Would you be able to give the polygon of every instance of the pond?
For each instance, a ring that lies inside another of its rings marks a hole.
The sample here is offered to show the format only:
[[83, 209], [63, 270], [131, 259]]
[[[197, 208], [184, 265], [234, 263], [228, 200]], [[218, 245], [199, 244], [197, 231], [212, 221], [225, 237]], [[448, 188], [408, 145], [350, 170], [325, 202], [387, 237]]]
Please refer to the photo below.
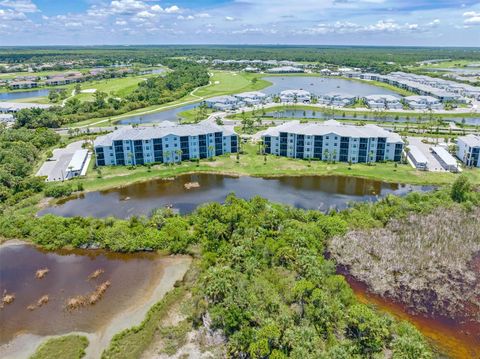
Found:
[[[401, 184], [395, 184], [353, 177], [333, 176], [315, 176], [262, 178], [245, 176], [235, 177], [216, 174], [187, 174], [179, 176], [173, 180], [160, 179], [138, 183], [119, 188], [87, 193], [60, 201], [57, 205], [43, 209], [37, 214], [42, 215], [49, 213], [67, 217], [76, 216], [86, 216], [103, 217], [114, 216], [120, 218], [127, 218], [134, 215], [148, 215], [153, 209], [162, 207], [169, 206], [183, 214], [192, 212], [195, 208], [204, 203], [211, 202], [223, 202], [229, 193], [234, 193], [239, 197], [248, 199], [258, 195], [272, 201], [306, 209], [315, 209], [326, 211], [332, 208], [341, 209], [346, 208], [351, 201], [374, 201], [389, 194], [403, 195], [411, 191], [431, 190], [431, 186], [416, 186]], [[199, 188], [186, 189], [185, 184], [198, 181]]]
[[[366, 115], [362, 114], [355, 117], [353, 112], [345, 111], [345, 116], [337, 114], [335, 116], [336, 119], [358, 120], [379, 121], [397, 123], [416, 123], [419, 115], [422, 119], [422, 121], [427, 121], [429, 116], [428, 114], [419, 114], [415, 116], [400, 116], [384, 114], [385, 115], [380, 116], [373, 113]], [[276, 119], [289, 118], [312, 118], [324, 120], [332, 119], [333, 117], [331, 113], [323, 112], [321, 108], [315, 111], [311, 110], [291, 110], [266, 112], [266, 116], [268, 116]], [[463, 118], [459, 117], [442, 117], [443, 121], [455, 122], [459, 124], [463, 122], [468, 125], [480, 125], [480, 116], [476, 117], [467, 117]]]
[[150, 113], [148, 114], [131, 116], [120, 120], [115, 123], [121, 125], [135, 124], [152, 123], [156, 123], [164, 121], [170, 121], [177, 122], [179, 118], [178, 114], [184, 111], [192, 109], [200, 105], [200, 103], [194, 103], [164, 111]]
[[45, 97], [49, 95], [50, 90], [46, 89], [40, 89], [38, 90], [34, 90], [15, 92], [0, 92], [0, 101], [10, 101], [19, 99], [23, 99], [37, 97]]
[[318, 96], [324, 94], [331, 92], [347, 93], [356, 96], [365, 96], [377, 94], [386, 94], [400, 96], [396, 93], [387, 89], [373, 85], [361, 82], [336, 78], [329, 78], [309, 76], [271, 76], [262, 78], [272, 83], [272, 85], [260, 91], [270, 94], [276, 94], [284, 90], [293, 89], [302, 89], [310, 92]]
[[[159, 287], [163, 287], [163, 292], [168, 291], [175, 281], [181, 278], [188, 267], [190, 259], [186, 257], [166, 257], [151, 253], [120, 254], [97, 250], [64, 250], [49, 252], [21, 242], [7, 243], [0, 247], [0, 289], [2, 293], [15, 294], [15, 299], [0, 310], [0, 357], [6, 357], [11, 345], [3, 345], [26, 335], [34, 335], [35, 338], [72, 332], [102, 333], [102, 340], [122, 329], [138, 324], [137, 319], [143, 320], [144, 313], [150, 306], [151, 298], [155, 303], [159, 298], [153, 298]], [[97, 287], [108, 280], [110, 284], [96, 304], [87, 304], [75, 309], [69, 308], [66, 303], [74, 297], [91, 295]], [[49, 269], [42, 279], [36, 276], [38, 269]], [[49, 297], [42, 305], [38, 303], [43, 296]], [[98, 277], [92, 279], [92, 273], [98, 270]], [[144, 310], [134, 313], [145, 305]]]

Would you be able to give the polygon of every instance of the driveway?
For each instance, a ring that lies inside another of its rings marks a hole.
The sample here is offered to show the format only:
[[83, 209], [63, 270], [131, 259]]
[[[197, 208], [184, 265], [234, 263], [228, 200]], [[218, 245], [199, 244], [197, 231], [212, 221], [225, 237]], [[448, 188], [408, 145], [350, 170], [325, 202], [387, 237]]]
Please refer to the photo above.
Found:
[[76, 150], [82, 149], [82, 145], [84, 142], [83, 140], [74, 142], [68, 145], [64, 148], [61, 148], [53, 150], [53, 157], [49, 160], [45, 161], [35, 176], [46, 176], [48, 181], [60, 181], [64, 179], [66, 175], [67, 167], [74, 154]]
[[[437, 159], [430, 151], [429, 148], [437, 145], [425, 143], [422, 142], [423, 137], [409, 137], [407, 138], [409, 145], [413, 145], [417, 147], [424, 155], [428, 161], [428, 171], [447, 172], [440, 163]], [[439, 139], [439, 144], [444, 143], [444, 139]]]

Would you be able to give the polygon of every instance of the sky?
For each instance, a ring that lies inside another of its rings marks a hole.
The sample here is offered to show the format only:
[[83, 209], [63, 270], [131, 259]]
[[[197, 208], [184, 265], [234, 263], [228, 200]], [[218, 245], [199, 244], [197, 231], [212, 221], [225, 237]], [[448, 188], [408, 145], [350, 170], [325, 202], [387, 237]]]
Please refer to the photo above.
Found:
[[480, 47], [480, 1], [426, 0], [201, 0], [194, 1], [113, 0], [0, 0], [0, 46], [25, 45], [64, 45], [185, 44], [282, 44], [432, 46], [469, 46]]

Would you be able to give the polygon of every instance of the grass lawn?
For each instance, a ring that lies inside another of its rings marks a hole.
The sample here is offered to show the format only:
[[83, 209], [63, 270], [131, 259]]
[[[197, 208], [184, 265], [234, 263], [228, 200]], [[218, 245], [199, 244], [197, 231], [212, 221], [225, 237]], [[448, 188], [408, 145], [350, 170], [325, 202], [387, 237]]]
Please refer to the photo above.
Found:
[[[245, 153], [240, 155], [239, 163], [237, 163], [235, 154], [219, 156], [212, 161], [207, 159], [200, 161], [198, 167], [195, 162], [185, 162], [173, 165], [154, 165], [149, 168], [143, 165], [133, 169], [123, 166], [101, 167], [101, 179], [93, 168], [93, 161], [92, 161], [86, 177], [78, 180], [83, 183], [85, 190], [90, 191], [128, 185], [132, 183], [158, 178], [170, 178], [184, 173], [199, 172], [220, 173], [236, 175], [245, 175], [271, 177], [275, 176], [328, 175], [339, 175], [359, 177], [395, 183], [422, 184], [431, 184], [440, 185], [452, 183], [459, 175], [451, 173], [440, 173], [417, 171], [409, 165], [389, 163], [380, 163], [372, 165], [362, 164], [354, 164], [350, 166], [346, 163], [329, 163], [318, 161], [309, 161], [268, 155], [266, 164], [264, 164], [264, 157], [257, 154], [258, 145], [246, 144], [242, 146]], [[480, 169], [463, 170], [473, 183], [480, 184]]]
[[[150, 74], [148, 75], [130, 76], [126, 77], [93, 81], [89, 82], [81, 83], [82, 90], [91, 89], [96, 89], [97, 91], [104, 92], [112, 96], [117, 97], [125, 97], [136, 89], [139, 83], [150, 77], [158, 76], [158, 74]], [[82, 101], [92, 101], [94, 97], [94, 93], [80, 93], [74, 97]], [[71, 91], [74, 86], [68, 89]]]
[[51, 339], [50, 339], [43, 343], [29, 359], [77, 359], [82, 358], [85, 354], [85, 350], [89, 344], [88, 340], [85, 336], [75, 335], [69, 335]]
[[[195, 95], [202, 97], [210, 97], [229, 94], [260, 90], [272, 84], [268, 81], [261, 79], [263, 75], [250, 73], [229, 71], [212, 71], [213, 75], [211, 79], [212, 86], [207, 86], [196, 91]], [[256, 82], [252, 82], [253, 79], [257, 79]]]
[[416, 95], [416, 93], [397, 87], [389, 84], [378, 81], [367, 80], [357, 79], [347, 79], [354, 81], [372, 85], [386, 89], [394, 92], [400, 95], [405, 96], [411, 96]]

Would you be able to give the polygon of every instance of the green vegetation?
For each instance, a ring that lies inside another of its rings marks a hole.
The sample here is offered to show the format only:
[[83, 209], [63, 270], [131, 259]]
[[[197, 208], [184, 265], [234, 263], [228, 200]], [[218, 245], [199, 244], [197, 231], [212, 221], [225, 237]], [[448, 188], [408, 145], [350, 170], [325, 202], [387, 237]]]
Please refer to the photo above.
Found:
[[268, 81], [261, 79], [262, 75], [242, 72], [218, 71], [213, 71], [213, 75], [210, 79], [213, 85], [202, 88], [196, 91], [195, 94], [204, 98], [209, 97], [252, 91], [260, 90], [272, 84]]
[[144, 351], [149, 345], [154, 337], [159, 325], [159, 321], [164, 318], [172, 306], [185, 295], [186, 288], [184, 284], [167, 293], [163, 299], [152, 307], [148, 312], [145, 318], [140, 325], [123, 331], [114, 336], [109, 346], [102, 354], [102, 359], [126, 359], [139, 358]]
[[43, 179], [31, 175], [35, 165], [42, 155], [42, 152], [59, 142], [60, 136], [50, 130], [44, 129], [37, 129], [33, 131], [25, 129], [7, 129], [0, 126], [0, 209], [6, 205], [12, 205], [23, 199], [27, 198], [43, 190], [45, 184]]
[[89, 344], [88, 340], [85, 336], [75, 335], [69, 335], [51, 339], [50, 339], [43, 343], [29, 359], [78, 359], [83, 358], [85, 354], [85, 350]]
[[174, 70], [163, 76], [153, 77], [139, 83], [137, 88], [125, 98], [110, 97], [107, 93], [98, 91], [93, 94], [94, 102], [82, 102], [77, 98], [68, 99], [63, 107], [57, 106], [47, 109], [28, 109], [22, 110], [15, 114], [16, 126], [29, 128], [48, 127], [58, 128], [67, 123], [73, 123], [88, 119], [116, 115], [151, 105], [157, 105], [172, 102], [189, 94], [193, 89], [207, 84], [209, 77], [206, 69], [202, 66], [189, 62], [181, 62], [177, 61], [168, 65]]
[[409, 96], [416, 95], [416, 93], [389, 84], [378, 81], [365, 80], [357, 79], [348, 79], [351, 80], [368, 84], [383, 88], [394, 92], [399, 94], [403, 96]]

